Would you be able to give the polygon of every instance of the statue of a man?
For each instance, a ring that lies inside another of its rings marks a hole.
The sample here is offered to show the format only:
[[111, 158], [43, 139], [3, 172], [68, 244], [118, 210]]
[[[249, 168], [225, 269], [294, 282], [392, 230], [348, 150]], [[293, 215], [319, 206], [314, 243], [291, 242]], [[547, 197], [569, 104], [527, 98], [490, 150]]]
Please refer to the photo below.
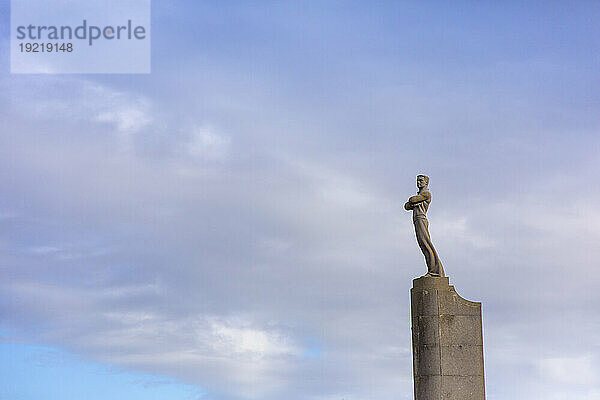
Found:
[[417, 241], [424, 255], [428, 269], [428, 273], [424, 276], [432, 276], [441, 277], [445, 276], [442, 264], [438, 256], [432, 243], [428, 229], [428, 221], [426, 217], [426, 213], [431, 202], [431, 195], [428, 188], [429, 177], [425, 175], [417, 175], [417, 186], [418, 190], [417, 195], [410, 197], [404, 206], [407, 211], [413, 210], [413, 220]]

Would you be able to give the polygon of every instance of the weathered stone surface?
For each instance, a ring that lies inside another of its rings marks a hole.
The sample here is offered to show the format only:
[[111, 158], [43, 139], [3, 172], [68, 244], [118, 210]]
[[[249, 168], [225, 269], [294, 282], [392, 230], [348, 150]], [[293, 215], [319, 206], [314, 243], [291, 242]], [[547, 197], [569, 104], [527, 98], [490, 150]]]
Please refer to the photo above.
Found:
[[458, 399], [465, 400], [477, 400], [484, 399], [485, 397], [483, 381], [483, 377], [475, 376], [441, 376], [441, 400], [454, 400]]
[[469, 345], [482, 345], [481, 317], [475, 316], [466, 316], [447, 314], [440, 314], [438, 322], [439, 326], [440, 342], [443, 345], [456, 345], [460, 344]]
[[482, 350], [482, 346], [456, 345], [454, 346], [441, 346], [441, 373], [445, 376], [483, 376], [483, 363], [481, 362]]
[[439, 375], [423, 375], [421, 376], [415, 377], [415, 399], [441, 399], [441, 391], [442, 383], [441, 385], [442, 377]]
[[437, 345], [422, 345], [415, 353], [414, 362], [414, 369], [420, 376], [431, 376], [440, 374], [441, 368], [440, 347]]
[[425, 316], [419, 317], [419, 322], [416, 326], [416, 332], [418, 336], [421, 345], [436, 345], [440, 343], [439, 326], [440, 320], [438, 316], [432, 315]]
[[415, 400], [485, 400], [481, 303], [471, 302], [460, 297], [449, 283], [448, 277], [430, 277], [426, 276], [414, 280], [411, 292], [411, 305], [414, 387]]

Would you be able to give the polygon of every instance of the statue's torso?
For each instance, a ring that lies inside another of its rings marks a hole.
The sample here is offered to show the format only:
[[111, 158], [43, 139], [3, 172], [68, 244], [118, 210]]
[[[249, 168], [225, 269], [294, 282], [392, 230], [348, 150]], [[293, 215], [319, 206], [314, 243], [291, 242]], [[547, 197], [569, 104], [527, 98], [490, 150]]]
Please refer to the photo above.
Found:
[[418, 194], [426, 198], [426, 200], [416, 204], [413, 209], [413, 220], [420, 219], [426, 219], [426, 213], [428, 209], [429, 205], [431, 201], [431, 195], [429, 191], [424, 191], [420, 193]]

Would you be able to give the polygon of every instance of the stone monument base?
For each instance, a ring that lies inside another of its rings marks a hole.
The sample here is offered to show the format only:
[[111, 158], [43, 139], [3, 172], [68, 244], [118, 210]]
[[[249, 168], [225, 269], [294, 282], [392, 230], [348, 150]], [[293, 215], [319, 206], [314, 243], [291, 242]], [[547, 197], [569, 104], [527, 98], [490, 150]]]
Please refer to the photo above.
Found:
[[481, 303], [468, 301], [459, 296], [452, 285], [450, 287], [448, 277], [424, 277], [413, 279], [413, 287], [411, 291], [411, 308], [414, 392], [415, 400], [485, 400], [483, 349]]

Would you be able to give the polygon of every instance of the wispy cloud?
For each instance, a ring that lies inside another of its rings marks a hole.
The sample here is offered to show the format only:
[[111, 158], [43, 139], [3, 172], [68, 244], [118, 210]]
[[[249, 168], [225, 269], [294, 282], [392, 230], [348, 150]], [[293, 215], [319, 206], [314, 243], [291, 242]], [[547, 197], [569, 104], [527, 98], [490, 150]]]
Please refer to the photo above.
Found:
[[539, 362], [539, 368], [543, 378], [549, 381], [557, 382], [565, 384], [584, 385], [589, 385], [598, 383], [599, 372], [593, 364], [591, 355], [586, 356], [554, 358], [548, 358], [544, 359]]
[[231, 140], [227, 137], [218, 134], [213, 127], [205, 126], [202, 126], [193, 128], [190, 140], [187, 146], [187, 149], [190, 155], [203, 161], [220, 161], [225, 159], [228, 155]]

